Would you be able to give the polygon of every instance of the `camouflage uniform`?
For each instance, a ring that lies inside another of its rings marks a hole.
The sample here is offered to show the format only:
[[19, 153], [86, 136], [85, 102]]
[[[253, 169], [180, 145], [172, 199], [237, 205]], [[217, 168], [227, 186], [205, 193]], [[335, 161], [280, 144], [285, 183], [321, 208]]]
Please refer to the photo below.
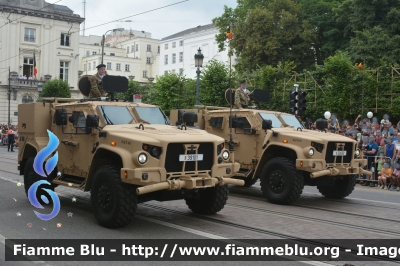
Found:
[[246, 93], [245, 93], [242, 88], [237, 88], [235, 92], [235, 97], [234, 108], [239, 109], [240, 107], [245, 108], [247, 108], [250, 103], [250, 100], [248, 96], [249, 92], [247, 89]]
[[106, 92], [103, 90], [102, 85], [102, 80], [97, 73], [96, 74], [89, 77], [89, 80], [91, 84], [91, 89], [89, 94], [89, 98], [95, 98], [99, 97], [106, 96]]

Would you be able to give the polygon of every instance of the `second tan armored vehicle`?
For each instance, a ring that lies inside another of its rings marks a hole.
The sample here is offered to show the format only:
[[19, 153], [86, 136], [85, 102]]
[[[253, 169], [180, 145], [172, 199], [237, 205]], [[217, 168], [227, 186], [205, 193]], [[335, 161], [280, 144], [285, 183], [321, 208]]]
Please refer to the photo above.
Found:
[[197, 109], [171, 110], [171, 122], [191, 124], [223, 138], [227, 147], [231, 141], [235, 151], [235, 161], [240, 163], [240, 172], [234, 177], [245, 181], [245, 186], [251, 186], [260, 178], [262, 192], [271, 203], [288, 204], [294, 202], [301, 195], [304, 185], [317, 186], [321, 194], [329, 198], [342, 198], [348, 196], [354, 189], [357, 175], [362, 174], [372, 175], [363, 169], [367, 162], [363, 157], [362, 151], [357, 148], [357, 143], [349, 138], [335, 134], [305, 129], [295, 116], [291, 114], [253, 109], [231, 110], [227, 108], [202, 106]]
[[[43, 103], [20, 104], [18, 108], [19, 116], [19, 151], [18, 158], [20, 174], [24, 176], [26, 193], [34, 182], [45, 179], [51, 183], [51, 190], [58, 186], [65, 186], [91, 192], [91, 200], [94, 214], [98, 222], [103, 226], [112, 228], [127, 225], [134, 217], [138, 202], [153, 200], [161, 201], [179, 199], [185, 199], [188, 206], [193, 212], [201, 214], [213, 214], [224, 208], [228, 195], [227, 184], [243, 185], [244, 181], [228, 178], [239, 170], [239, 164], [233, 162], [233, 154], [225, 148], [224, 139], [206, 132], [184, 127], [171, 126], [167, 118], [159, 107], [140, 103], [105, 101], [98, 99], [88, 99], [84, 100], [43, 98]], [[56, 169], [45, 178], [38, 174], [34, 169], [34, 157], [49, 144], [48, 129], [60, 140], [57, 148], [58, 158]]]

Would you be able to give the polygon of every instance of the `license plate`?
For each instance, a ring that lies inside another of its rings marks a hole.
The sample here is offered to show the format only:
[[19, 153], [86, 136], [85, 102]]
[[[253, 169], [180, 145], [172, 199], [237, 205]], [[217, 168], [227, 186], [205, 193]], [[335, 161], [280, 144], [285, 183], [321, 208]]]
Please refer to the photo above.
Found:
[[182, 155], [179, 155], [179, 161], [202, 161], [203, 159], [203, 154], [186, 154]]
[[342, 151], [334, 150], [333, 152], [333, 156], [346, 156], [347, 152], [348, 151]]

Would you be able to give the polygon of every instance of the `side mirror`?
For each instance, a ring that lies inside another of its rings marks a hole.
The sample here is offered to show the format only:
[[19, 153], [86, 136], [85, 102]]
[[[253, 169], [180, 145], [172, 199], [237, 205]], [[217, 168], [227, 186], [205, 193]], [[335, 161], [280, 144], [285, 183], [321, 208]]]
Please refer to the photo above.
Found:
[[67, 118], [66, 120], [67, 113], [66, 109], [62, 108], [63, 109], [56, 109], [55, 112], [54, 120], [56, 125], [60, 126], [61, 125], [67, 125]]
[[272, 129], [272, 121], [270, 120], [263, 120], [262, 123], [262, 128], [263, 130], [267, 130]]
[[86, 121], [86, 128], [91, 128], [98, 127], [99, 125], [99, 116], [97, 115], [89, 114], [88, 116], [87, 114]]

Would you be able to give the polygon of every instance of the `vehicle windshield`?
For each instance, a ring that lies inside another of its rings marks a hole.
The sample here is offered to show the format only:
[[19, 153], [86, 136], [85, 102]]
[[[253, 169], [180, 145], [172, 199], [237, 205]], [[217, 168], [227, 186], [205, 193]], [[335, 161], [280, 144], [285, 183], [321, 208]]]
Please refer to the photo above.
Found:
[[170, 124], [169, 120], [168, 119], [158, 107], [135, 107], [136, 110], [141, 120], [142, 120], [149, 123], [150, 124]]
[[268, 113], [264, 113], [260, 112], [259, 114], [262, 118], [264, 120], [271, 120], [272, 122], [272, 127], [275, 128], [280, 128], [282, 125], [281, 121], [275, 116], [275, 114]]
[[100, 112], [104, 120], [107, 124], [115, 125], [120, 124], [129, 124], [133, 121], [133, 117], [126, 106], [112, 106], [102, 105], [104, 106], [99, 106]]
[[284, 120], [287, 125], [292, 126], [295, 128], [303, 128], [303, 126], [297, 119], [294, 115], [282, 114], [280, 115], [283, 120]]

